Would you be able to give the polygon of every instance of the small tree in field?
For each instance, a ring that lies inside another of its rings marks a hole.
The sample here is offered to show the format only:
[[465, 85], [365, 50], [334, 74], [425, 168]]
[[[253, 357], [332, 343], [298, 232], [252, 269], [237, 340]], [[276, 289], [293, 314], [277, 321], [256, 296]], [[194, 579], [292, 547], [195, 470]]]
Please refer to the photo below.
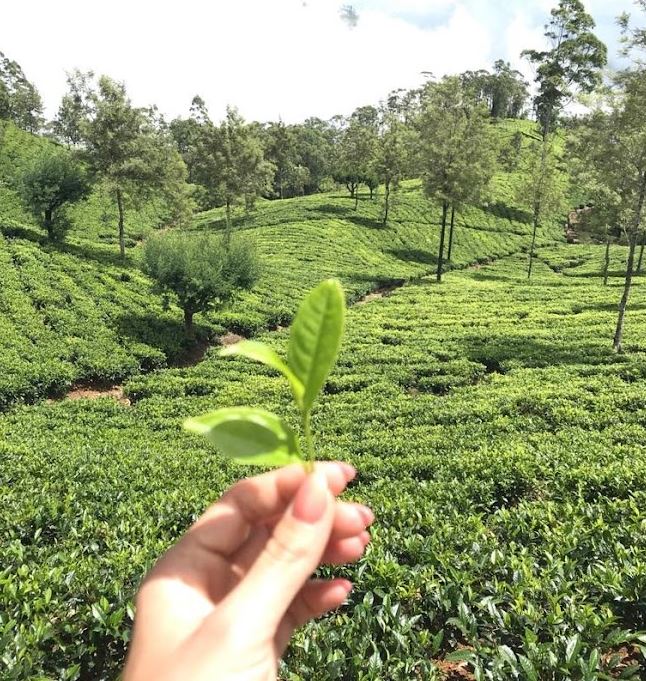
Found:
[[537, 236], [539, 230], [548, 216], [552, 216], [560, 212], [565, 213], [565, 186], [562, 174], [559, 170], [557, 157], [554, 145], [554, 137], [550, 135], [540, 141], [534, 140], [526, 155], [520, 171], [521, 179], [517, 187], [516, 198], [519, 205], [527, 209], [532, 214], [532, 237], [529, 254], [528, 269], [528, 279], [531, 279]]
[[20, 193], [25, 204], [48, 234], [51, 240], [63, 239], [69, 226], [64, 214], [64, 207], [83, 198], [89, 193], [90, 185], [85, 169], [67, 153], [58, 150], [46, 152], [36, 157], [26, 169], [20, 181]]
[[184, 314], [184, 322], [187, 338], [194, 338], [193, 318], [195, 313], [204, 312], [214, 309], [220, 309], [229, 303], [239, 291], [251, 288], [257, 279], [259, 271], [259, 263], [255, 252], [249, 245], [237, 240], [226, 241], [220, 235], [204, 235], [192, 237], [182, 232], [171, 231], [152, 237], [146, 242], [144, 250], [144, 269], [155, 282], [157, 291], [174, 294]]

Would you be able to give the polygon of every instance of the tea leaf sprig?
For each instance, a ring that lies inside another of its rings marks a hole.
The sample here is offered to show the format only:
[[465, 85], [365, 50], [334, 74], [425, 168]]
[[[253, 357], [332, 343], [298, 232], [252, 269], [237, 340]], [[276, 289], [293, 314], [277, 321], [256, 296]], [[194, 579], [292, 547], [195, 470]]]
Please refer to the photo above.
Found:
[[185, 421], [184, 426], [189, 431], [205, 435], [224, 456], [243, 464], [277, 467], [300, 461], [311, 471], [316, 457], [311, 422], [312, 408], [337, 360], [343, 333], [345, 318], [345, 299], [342, 287], [337, 280], [331, 279], [323, 282], [304, 299], [291, 326], [286, 361], [281, 358], [275, 350], [258, 341], [244, 340], [221, 351], [221, 356], [242, 356], [262, 363], [276, 370], [287, 380], [300, 416], [302, 435], [305, 445], [303, 449], [297, 435], [281, 417], [262, 409], [251, 407], [235, 407], [225, 408]]

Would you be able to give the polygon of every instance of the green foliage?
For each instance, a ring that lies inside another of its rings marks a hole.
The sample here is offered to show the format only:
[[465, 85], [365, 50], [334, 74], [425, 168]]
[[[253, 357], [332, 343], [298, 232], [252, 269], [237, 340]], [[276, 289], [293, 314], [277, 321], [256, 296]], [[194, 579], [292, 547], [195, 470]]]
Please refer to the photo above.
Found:
[[526, 104], [529, 97], [528, 84], [520, 72], [512, 69], [510, 64], [502, 60], [496, 60], [493, 73], [485, 70], [474, 71], [467, 71], [460, 76], [465, 88], [469, 90], [477, 100], [486, 104], [492, 118], [496, 119], [515, 118], [522, 118], [526, 112]]
[[64, 237], [70, 225], [64, 210], [68, 205], [78, 201], [90, 192], [90, 183], [84, 168], [68, 154], [57, 150], [51, 149], [35, 158], [26, 169], [20, 180], [20, 193], [27, 209], [33, 213], [40, 225], [46, 229], [50, 238], [60, 240]]
[[544, 136], [554, 131], [559, 116], [563, 108], [571, 98], [574, 92], [590, 93], [602, 83], [601, 71], [607, 62], [607, 48], [594, 34], [595, 23], [592, 17], [585, 11], [585, 7], [581, 0], [559, 0], [558, 6], [552, 9], [550, 22], [546, 26], [545, 36], [552, 46], [547, 50], [525, 50], [523, 54], [536, 68], [536, 83], [539, 89], [534, 101], [536, 114]]
[[[597, 281], [603, 260], [603, 246], [540, 247], [532, 286], [525, 285], [523, 255], [447, 275], [441, 288], [425, 279], [348, 312], [344, 347], [313, 414], [319, 458], [348, 460], [360, 470], [349, 497], [378, 509], [371, 547], [360, 564], [334, 571], [357, 584], [347, 606], [299, 632], [280, 671], [280, 677], [297, 681], [442, 679], [446, 656], [459, 649], [468, 671], [490, 681], [534, 678], [558, 681], [644, 676], [644, 505], [646, 501], [646, 422], [644, 418], [646, 293], [641, 279], [634, 286], [635, 310], [625, 340], [631, 354], [617, 357], [606, 343], [615, 318], [617, 282], [625, 265], [626, 247], [612, 246], [613, 285], [605, 288]], [[181, 423], [189, 416], [236, 404], [260, 404], [282, 415], [294, 431], [298, 425], [288, 408], [292, 400], [286, 381], [271, 369], [210, 354], [198, 367], [134, 378], [125, 388], [134, 405], [127, 407], [107, 400], [71, 402], [16, 409], [0, 417], [0, 603], [4, 678], [115, 678], [120, 671], [132, 621], [133, 596], [144, 571], [240, 473], [204, 439], [181, 433]], [[284, 357], [289, 343], [287, 330], [259, 338]]]
[[42, 124], [43, 105], [39, 94], [34, 85], [28, 81], [19, 64], [10, 59], [0, 52], [0, 119], [12, 121], [21, 129], [31, 132], [37, 132]]
[[[224, 356], [239, 355], [261, 362], [277, 370], [288, 380], [301, 417], [310, 469], [316, 459], [310, 425], [312, 408], [336, 361], [342, 338], [345, 314], [345, 296], [338, 281], [329, 280], [322, 283], [308, 295], [302, 303], [291, 327], [286, 363], [270, 348], [262, 343], [245, 341], [222, 352]], [[188, 430], [206, 435], [225, 455], [239, 462], [260, 465], [279, 466], [296, 461], [303, 461], [302, 451], [293, 432], [279, 417], [259, 409], [241, 408], [226, 408], [184, 423]]]
[[144, 270], [156, 283], [158, 292], [176, 295], [180, 307], [184, 312], [186, 334], [193, 335], [193, 313], [222, 308], [232, 300], [238, 291], [251, 288], [258, 277], [259, 265], [254, 249], [242, 240], [227, 242], [219, 235], [196, 235], [188, 238], [184, 232], [170, 231], [148, 238], [144, 248]]
[[[86, 90], [82, 95], [82, 118], [77, 122], [83, 146], [83, 156], [90, 166], [114, 195], [119, 214], [118, 227], [121, 258], [125, 258], [125, 211], [128, 206], [137, 205], [157, 194], [165, 196], [169, 205], [174, 208], [174, 224], [182, 224], [190, 217], [192, 206], [186, 181], [186, 168], [170, 139], [159, 127], [153, 111], [133, 107], [126, 94], [125, 87], [104, 76], [99, 79], [96, 88], [85, 83]], [[73, 100], [77, 96], [74, 82], [70, 82], [70, 96]]]

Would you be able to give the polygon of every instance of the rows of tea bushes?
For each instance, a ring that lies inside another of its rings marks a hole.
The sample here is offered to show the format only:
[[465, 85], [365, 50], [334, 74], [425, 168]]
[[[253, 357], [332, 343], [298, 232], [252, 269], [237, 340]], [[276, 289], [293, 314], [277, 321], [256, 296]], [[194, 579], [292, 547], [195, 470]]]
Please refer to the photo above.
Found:
[[[48, 244], [37, 228], [22, 227], [0, 214], [0, 367], [0, 407], [66, 391], [74, 383], [92, 381], [116, 382], [130, 375], [164, 366], [182, 351], [182, 316], [180, 310], [152, 294], [149, 280], [138, 271], [139, 248], [130, 249], [127, 262], [122, 264], [107, 234], [97, 233], [93, 239], [80, 238], [75, 230], [65, 244]], [[256, 289], [240, 298], [230, 311], [201, 317], [202, 333], [214, 336], [226, 329], [246, 335], [290, 321], [300, 296], [327, 275], [340, 277], [353, 300], [384, 283], [409, 279], [434, 269], [438, 213], [430, 207], [413, 184], [402, 195], [391, 225], [385, 230], [378, 222], [379, 202], [362, 201], [356, 213], [349, 198], [327, 195], [262, 204], [243, 224], [242, 236], [256, 245], [264, 269]], [[472, 210], [457, 221], [453, 264], [459, 266], [516, 252], [527, 247], [529, 224], [495, 212]], [[110, 207], [96, 192], [87, 202], [89, 214]], [[562, 237], [557, 224], [540, 237], [545, 243]], [[198, 217], [196, 231], [215, 229], [208, 215]], [[114, 233], [114, 221], [107, 220]]]
[[[348, 606], [298, 634], [280, 676], [286, 681], [343, 679], [380, 680], [441, 679], [461, 665], [462, 678], [551, 681], [644, 678], [646, 632], [646, 289], [638, 279], [626, 331], [626, 355], [616, 356], [610, 350], [620, 279], [605, 288], [592, 277], [566, 276], [553, 265], [587, 257], [581, 267], [601, 260], [602, 247], [541, 249], [533, 281], [526, 283], [522, 255], [448, 275], [440, 286], [427, 279], [350, 310], [345, 347], [313, 420], [320, 457], [352, 461], [360, 472], [348, 495], [373, 506], [377, 516], [371, 548], [360, 564], [339, 570], [357, 584]], [[217, 407], [246, 403], [285, 412], [291, 397], [271, 371], [240, 359], [225, 359], [212, 352], [200, 366], [132, 378], [125, 388], [134, 404], [129, 408], [108, 399], [14, 408], [0, 418], [0, 661], [5, 679], [113, 679], [119, 670], [128, 640], [135, 588], [146, 568], [223, 489], [245, 471], [218, 458], [201, 439], [181, 431], [181, 420]], [[287, 333], [280, 330], [263, 338], [283, 353]]]

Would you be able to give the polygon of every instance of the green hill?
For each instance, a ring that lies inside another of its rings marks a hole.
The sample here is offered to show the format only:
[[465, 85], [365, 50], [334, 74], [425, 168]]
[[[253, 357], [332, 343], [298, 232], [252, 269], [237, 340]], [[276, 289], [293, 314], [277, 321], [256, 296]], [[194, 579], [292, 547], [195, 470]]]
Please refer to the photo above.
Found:
[[[132, 240], [127, 263], [119, 262], [114, 247], [114, 222], [109, 218], [101, 222], [99, 214], [111, 206], [97, 194], [77, 209], [76, 226], [64, 245], [48, 244], [38, 228], [18, 226], [16, 220], [0, 217], [0, 308], [4, 313], [0, 335], [0, 363], [5, 369], [0, 382], [0, 406], [60, 394], [78, 382], [115, 382], [134, 374], [167, 365], [182, 353], [181, 311], [152, 294], [149, 280], [138, 270], [139, 250]], [[254, 292], [242, 295], [229, 311], [202, 318], [203, 335], [215, 336], [227, 330], [248, 336], [289, 321], [302, 294], [328, 275], [341, 278], [351, 301], [380, 286], [414, 278], [435, 270], [439, 212], [422, 197], [416, 182], [408, 182], [402, 190], [387, 229], [379, 223], [380, 202], [363, 197], [356, 212], [348, 196], [329, 194], [273, 202], [263, 201], [251, 215], [237, 218], [241, 236], [256, 244], [264, 271]], [[531, 227], [525, 214], [507, 206], [503, 200], [513, 176], [502, 175], [497, 181], [491, 205], [484, 209], [468, 208], [457, 217], [453, 267], [463, 267], [527, 249]], [[198, 215], [194, 230], [222, 229], [221, 210]], [[541, 243], [562, 240], [562, 227], [556, 222], [541, 234]], [[87, 233], [80, 228], [83, 219], [89, 220]]]

